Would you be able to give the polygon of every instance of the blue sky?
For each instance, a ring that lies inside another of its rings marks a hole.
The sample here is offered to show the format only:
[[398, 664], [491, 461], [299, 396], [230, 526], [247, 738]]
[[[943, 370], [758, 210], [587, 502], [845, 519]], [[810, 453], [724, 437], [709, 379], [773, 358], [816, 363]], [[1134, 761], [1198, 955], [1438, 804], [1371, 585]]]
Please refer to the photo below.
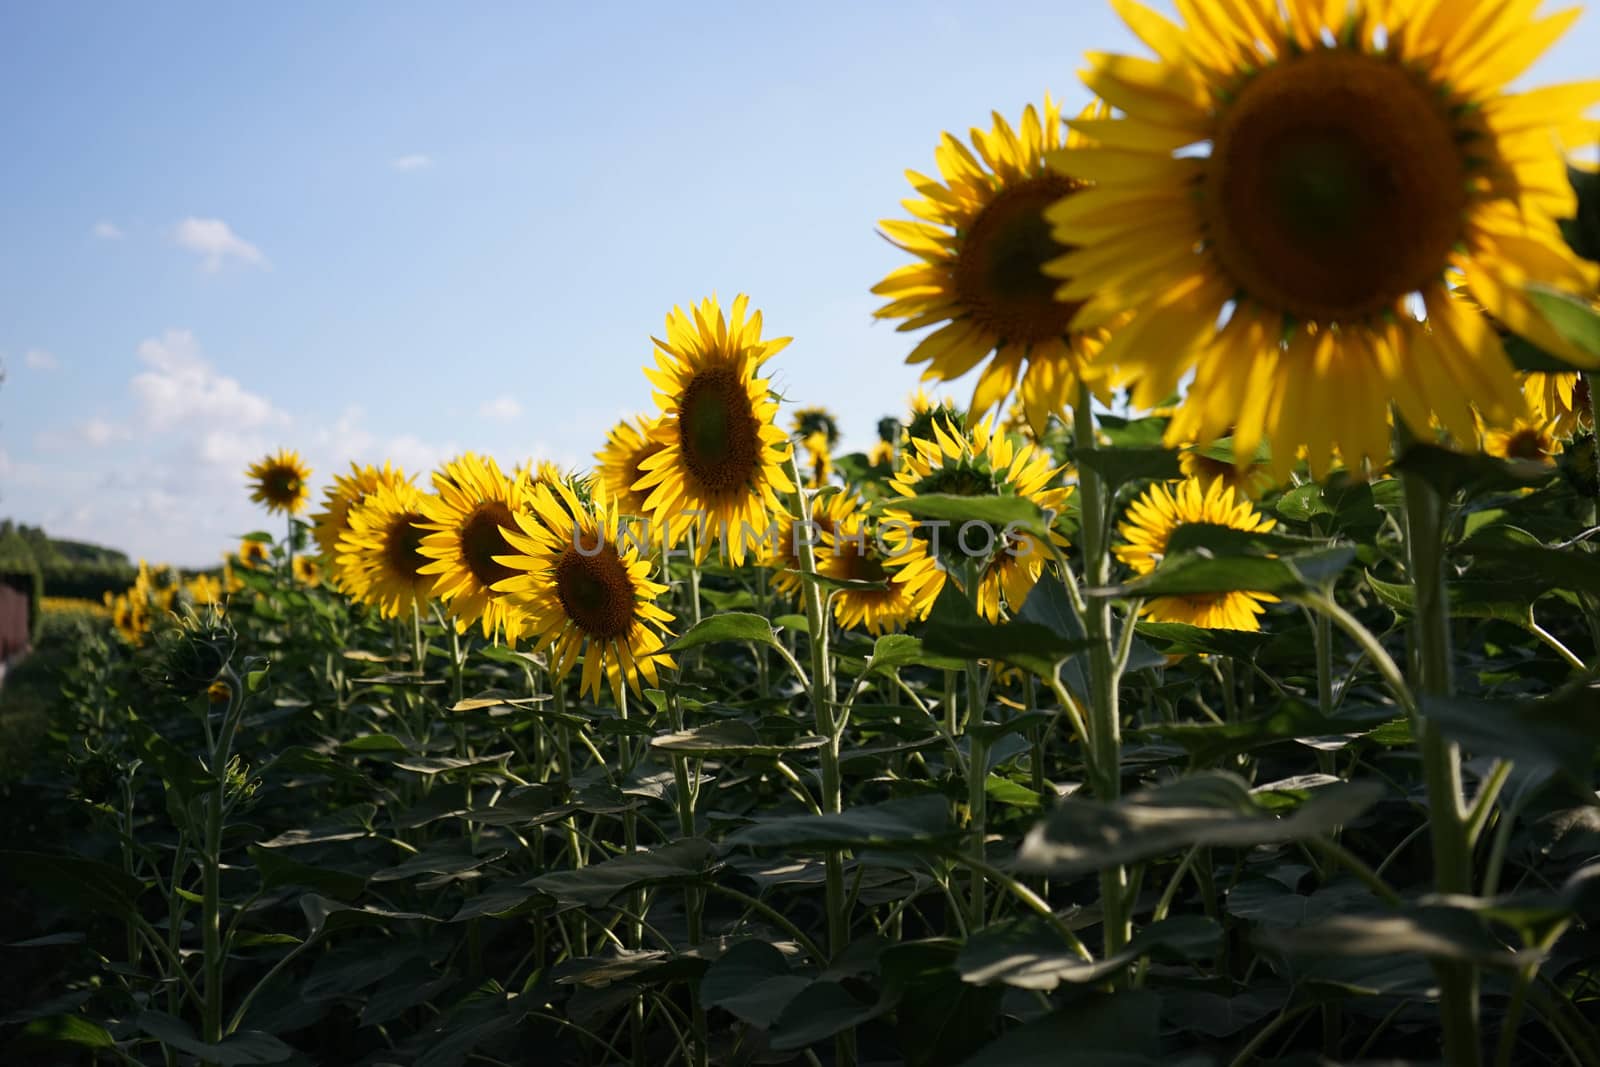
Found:
[[[905, 168], [930, 169], [939, 131], [986, 123], [990, 107], [1012, 116], [1047, 90], [1075, 105], [1085, 99], [1075, 74], [1085, 49], [1139, 50], [1106, 4], [1030, 3], [548, 6], [372, 3], [267, 5], [8, 3], [0, 12], [0, 346], [0, 513], [155, 559], [208, 564], [241, 533], [266, 525], [243, 496], [243, 464], [271, 446], [298, 447], [315, 465], [318, 488], [333, 467], [390, 457], [416, 470], [467, 447], [513, 462], [531, 456], [585, 464], [615, 419], [650, 403], [642, 366], [667, 309], [709, 294], [749, 293], [773, 332], [796, 338], [771, 366], [777, 385], [796, 403], [824, 403], [840, 414], [850, 447], [865, 447], [879, 415], [898, 411], [917, 380], [904, 335], [871, 320], [871, 285], [905, 258], [874, 233], [877, 220], [900, 214]], [[1535, 72], [1537, 82], [1596, 75], [1600, 20], [1588, 15]]]

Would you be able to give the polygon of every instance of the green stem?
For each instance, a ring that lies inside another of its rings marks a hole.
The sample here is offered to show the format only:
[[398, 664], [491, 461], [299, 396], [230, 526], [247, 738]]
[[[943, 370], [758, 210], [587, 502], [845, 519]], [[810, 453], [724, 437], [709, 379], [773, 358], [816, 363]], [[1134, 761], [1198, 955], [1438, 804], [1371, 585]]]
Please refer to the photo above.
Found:
[[[1407, 548], [1415, 602], [1414, 637], [1416, 691], [1426, 696], [1448, 696], [1453, 690], [1451, 640], [1444, 554], [1445, 503], [1421, 477], [1404, 475]], [[1460, 751], [1425, 714], [1418, 717], [1416, 733], [1421, 752], [1428, 805], [1436, 891], [1446, 894], [1472, 893], [1472, 861], [1464, 818]], [[1469, 964], [1440, 962], [1435, 967], [1440, 983], [1445, 1060], [1455, 1066], [1474, 1067], [1480, 1062], [1477, 970]]]
[[[834, 690], [829, 652], [829, 621], [824, 587], [816, 581], [817, 563], [811, 536], [796, 537], [801, 572], [806, 576], [802, 589], [809, 634], [811, 699], [816, 733], [826, 740], [819, 752], [822, 776], [821, 808], [825, 814], [838, 814], [842, 809], [842, 786], [840, 764], [841, 733], [834, 717]], [[842, 852], [833, 849], [825, 854], [825, 890], [827, 914], [828, 945], [832, 958], [838, 959], [849, 943], [849, 925], [844, 885]], [[795, 513], [799, 523], [810, 524], [810, 502], [792, 448], [788, 460], [789, 474], [795, 486]], [[855, 1063], [854, 1033], [846, 1031], [836, 1039], [836, 1061], [843, 1067]]]
[[[1113, 653], [1111, 601], [1101, 592], [1109, 584], [1110, 568], [1105, 488], [1096, 469], [1081, 458], [1096, 449], [1091, 390], [1080, 382], [1073, 414], [1078, 465], [1086, 610], [1085, 629], [1089, 644], [1091, 698], [1088, 713], [1089, 740], [1097, 773], [1096, 796], [1104, 803], [1113, 804], [1120, 798], [1121, 726], [1118, 685]], [[1108, 958], [1120, 952], [1132, 937], [1126, 870], [1120, 865], [1104, 868], [1099, 881], [1103, 917], [1103, 956]], [[1120, 985], [1123, 975], [1113, 981]]]

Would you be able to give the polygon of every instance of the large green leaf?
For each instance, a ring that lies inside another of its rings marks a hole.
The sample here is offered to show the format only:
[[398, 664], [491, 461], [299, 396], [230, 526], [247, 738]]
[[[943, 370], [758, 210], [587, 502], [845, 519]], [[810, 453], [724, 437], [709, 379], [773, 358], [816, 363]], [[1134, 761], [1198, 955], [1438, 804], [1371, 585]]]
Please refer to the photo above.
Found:
[[837, 814], [801, 815], [759, 818], [726, 838], [727, 844], [755, 848], [771, 847], [800, 851], [861, 847], [888, 849], [929, 849], [960, 835], [950, 822], [948, 803], [942, 796], [920, 796], [869, 805], [857, 805]]
[[1466, 491], [1469, 496], [1484, 492], [1514, 490], [1546, 482], [1555, 476], [1554, 468], [1532, 461], [1499, 459], [1485, 454], [1460, 452], [1436, 445], [1419, 443], [1409, 446], [1391, 466], [1399, 472], [1420, 477], [1446, 499], [1458, 491]]
[[1019, 851], [1018, 865], [1037, 872], [1063, 876], [1149, 859], [1196, 845], [1245, 847], [1317, 836], [1358, 817], [1375, 802], [1384, 789], [1373, 783], [1338, 783], [1315, 790], [1310, 799], [1287, 816], [1276, 817], [1253, 797], [1247, 785], [1234, 775], [1222, 772], [1206, 772], [1135, 792], [1110, 805], [1092, 799], [1067, 798], [1029, 832]]
[[[1015, 664], [1044, 677], [1053, 677], [1056, 664], [1089, 646], [1080, 628], [1074, 633], [1023, 613], [1004, 623], [992, 624], [977, 614], [964, 594], [948, 581], [936, 600], [924, 629], [923, 648], [936, 654], [964, 660], [995, 659]], [[1055, 584], [1056, 580], [1048, 576], [1040, 580], [1039, 586]]]
[[708, 1007], [722, 1008], [747, 1023], [762, 1028], [771, 1026], [800, 991], [812, 984], [812, 978], [792, 973], [783, 953], [767, 941], [749, 940], [733, 945], [709, 966], [700, 983], [701, 1000]]
[[1113, 994], [1093, 993], [1080, 996], [1054, 1012], [1013, 1029], [963, 1062], [963, 1067], [1061, 1067], [1065, 1064], [1081, 1067], [1188, 1067], [1187, 1062], [1160, 1056], [1160, 996], [1148, 990], [1131, 990]]
[[1528, 287], [1527, 294], [1547, 322], [1562, 339], [1587, 355], [1594, 361], [1600, 362], [1600, 316], [1587, 300], [1543, 285], [1536, 284]]
[[298, 886], [342, 900], [349, 900], [360, 894], [366, 884], [366, 878], [360, 874], [303, 863], [278, 850], [252, 845], [246, 849], [261, 875], [263, 888], [271, 889], [286, 886]]
[[999, 983], [1023, 989], [1049, 992], [1062, 983], [1079, 984], [1095, 983], [1118, 972], [1142, 956], [1154, 952], [1187, 960], [1214, 957], [1223, 933], [1217, 922], [1203, 916], [1178, 916], [1142, 928], [1122, 951], [1106, 959], [1085, 960], [1059, 943], [1059, 938], [1047, 925], [1035, 920], [991, 926], [973, 936], [961, 952], [956, 964], [964, 981], [980, 984]]
[[136, 902], [146, 884], [117, 867], [94, 860], [79, 857], [21, 851], [0, 851], [0, 867], [17, 880], [27, 884], [52, 903], [63, 904], [92, 915], [101, 914], [118, 917], [130, 923], [136, 916]]
[[1423, 712], [1446, 735], [1468, 750], [1483, 755], [1545, 764], [1560, 769], [1571, 782], [1591, 789], [1596, 752], [1600, 749], [1600, 678], [1575, 681], [1557, 693], [1543, 699], [1486, 701], [1460, 697], [1424, 697]]
[[771, 646], [777, 646], [777, 638], [771, 623], [764, 616], [743, 612], [727, 612], [708, 617], [693, 626], [668, 646], [670, 651], [679, 652], [710, 644], [724, 642], [751, 642]]
[[1206, 553], [1194, 553], [1169, 557], [1151, 574], [1103, 591], [1107, 595], [1124, 597], [1186, 596], [1248, 591], [1282, 595], [1321, 589], [1332, 583], [1357, 556], [1354, 548], [1331, 548], [1276, 558], [1245, 556], [1216, 557]]
[[997, 536], [1006, 528], [1041, 536], [1045, 534], [1045, 513], [1036, 503], [1022, 496], [989, 496], [975, 497], [945, 494], [928, 494], [910, 498], [897, 498], [883, 502], [879, 507], [906, 513], [914, 519], [948, 522], [955, 529], [968, 522], [987, 524]]
[[884, 1013], [890, 1007], [879, 999], [863, 1000], [839, 982], [828, 980], [816, 980], [800, 990], [783, 1008], [770, 1032], [769, 1045], [776, 1051], [795, 1051], [832, 1037], [839, 1032], [855, 1027]]
[[866, 666], [866, 671], [893, 670], [905, 666], [922, 666], [938, 669], [960, 670], [964, 668], [964, 661], [957, 657], [941, 656], [927, 650], [922, 639], [908, 634], [887, 634], [877, 638]]
[[684, 884], [702, 881], [716, 867], [716, 849], [712, 843], [702, 838], [684, 838], [652, 850], [623, 855], [578, 869], [553, 871], [530, 880], [525, 885], [560, 900], [591, 906], [603, 906], [622, 893], [647, 886], [669, 884]]
[[809, 735], [779, 743], [763, 739], [755, 727], [741, 720], [724, 720], [656, 736], [650, 742], [652, 747], [666, 752], [703, 758], [754, 756], [775, 756], [819, 747], [827, 743], [824, 737]]
[[239, 1067], [243, 1065], [280, 1063], [294, 1055], [295, 1050], [272, 1035], [258, 1031], [242, 1031], [232, 1034], [215, 1044], [203, 1042], [183, 1020], [159, 1011], [148, 1010], [140, 1013], [134, 1020], [138, 1029], [160, 1041], [163, 1045], [198, 1057], [201, 1061], [225, 1067]]
[[1124, 448], [1112, 447], [1079, 452], [1077, 456], [1079, 463], [1098, 473], [1108, 492], [1113, 493], [1123, 485], [1135, 481], [1176, 479], [1181, 476], [1178, 452], [1163, 448]]
[[1309, 961], [1308, 977], [1315, 977], [1317, 962], [1332, 957], [1372, 957], [1392, 959], [1409, 955], [1508, 969], [1535, 961], [1539, 954], [1528, 950], [1514, 952], [1502, 944], [1470, 909], [1439, 905], [1419, 905], [1389, 914], [1340, 915], [1309, 925], [1292, 928], [1259, 927], [1255, 936], [1258, 943], [1291, 957]]
[[1181, 722], [1151, 725], [1131, 731], [1130, 736], [1143, 739], [1157, 739], [1183, 747], [1195, 765], [1216, 766], [1231, 756], [1287, 741], [1360, 734], [1393, 717], [1395, 709], [1358, 706], [1343, 706], [1336, 715], [1324, 716], [1316, 708], [1295, 699], [1276, 702], [1264, 715], [1226, 722]]

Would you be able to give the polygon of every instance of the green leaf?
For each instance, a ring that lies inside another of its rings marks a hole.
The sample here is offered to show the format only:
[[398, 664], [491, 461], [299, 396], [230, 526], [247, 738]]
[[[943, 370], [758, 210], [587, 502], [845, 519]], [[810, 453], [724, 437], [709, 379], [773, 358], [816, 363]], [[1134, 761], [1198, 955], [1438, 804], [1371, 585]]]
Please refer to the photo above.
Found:
[[670, 651], [679, 652], [709, 644], [728, 641], [751, 642], [776, 647], [778, 642], [771, 623], [762, 615], [740, 612], [727, 612], [706, 618], [692, 627], [668, 646]]
[[1600, 361], [1600, 315], [1583, 298], [1539, 284], [1527, 286], [1527, 294], [1549, 324], [1561, 338], [1596, 361]]
[[956, 528], [967, 522], [986, 524], [998, 535], [1005, 528], [1045, 537], [1045, 512], [1031, 500], [1020, 496], [985, 496], [977, 497], [946, 494], [928, 494], [910, 498], [896, 498], [882, 502], [877, 508], [903, 512], [918, 520], [946, 521]]
[[813, 978], [792, 974], [784, 954], [766, 941], [751, 940], [737, 943], [711, 964], [700, 982], [700, 997], [706, 1006], [720, 1008], [749, 1024], [765, 1029], [773, 1024], [799, 992], [811, 984]]
[[[924, 627], [923, 647], [936, 654], [962, 660], [995, 659], [1012, 663], [1045, 677], [1053, 676], [1055, 664], [1090, 646], [1080, 631], [1075, 635], [1063, 633], [1047, 623], [1022, 615], [1000, 624], [991, 624], [975, 612], [966, 596], [951, 582], [945, 582]], [[1039, 585], [1054, 584], [1054, 579], [1044, 578]]]
[[1526, 338], [1510, 334], [1503, 339], [1504, 348], [1513, 367], [1521, 372], [1552, 373], [1581, 373], [1584, 369], [1550, 353]]
[[350, 753], [377, 753], [386, 752], [407, 753], [411, 752], [410, 746], [402, 739], [394, 735], [385, 733], [362, 735], [341, 743], [340, 751]]
[[740, 720], [725, 720], [653, 737], [651, 747], [673, 753], [707, 757], [773, 756], [820, 747], [827, 743], [824, 737], [809, 735], [781, 743], [766, 742], [752, 725]]
[[1444, 734], [1470, 751], [1483, 755], [1542, 763], [1559, 769], [1571, 782], [1591, 789], [1596, 750], [1600, 745], [1600, 678], [1577, 681], [1550, 697], [1517, 702], [1505, 700], [1488, 702], [1462, 697], [1424, 697], [1423, 712]]
[[239, 1067], [243, 1065], [280, 1063], [294, 1055], [295, 1050], [272, 1035], [258, 1031], [241, 1031], [233, 1033], [217, 1044], [204, 1043], [183, 1020], [159, 1011], [143, 1011], [134, 1020], [139, 1030], [159, 1040], [163, 1045], [198, 1057], [201, 1061], [225, 1067]]
[[890, 849], [928, 849], [959, 836], [959, 831], [951, 826], [947, 801], [941, 796], [921, 796], [868, 805], [857, 805], [837, 814], [761, 817], [727, 837], [726, 844], [754, 848], [769, 847], [803, 851], [859, 847]]
[[103, 1026], [81, 1016], [66, 1014], [56, 1014], [32, 1019], [25, 1024], [7, 1048], [8, 1052], [24, 1052], [47, 1047], [66, 1046], [95, 1049], [115, 1048], [115, 1040]]
[[139, 754], [158, 772], [163, 782], [175, 791], [186, 802], [215, 789], [218, 782], [194, 754], [181, 751], [152, 729], [139, 739]]
[[1555, 468], [1538, 462], [1522, 460], [1503, 460], [1480, 453], [1459, 452], [1435, 444], [1412, 444], [1392, 465], [1397, 472], [1419, 476], [1442, 496], [1448, 498], [1458, 491], [1465, 491], [1470, 496], [1485, 492], [1514, 490], [1546, 482], [1556, 476]]
[[281, 852], [252, 844], [246, 849], [261, 875], [263, 888], [270, 889], [285, 886], [298, 886], [339, 899], [350, 899], [358, 896], [365, 887], [366, 877], [349, 872], [302, 863]]
[[715, 846], [703, 838], [683, 838], [653, 850], [624, 855], [579, 869], [555, 871], [532, 879], [524, 884], [557, 899], [592, 906], [602, 906], [623, 893], [646, 886], [669, 884], [687, 884], [703, 881], [717, 865]]
[[1373, 957], [1393, 959], [1410, 955], [1509, 969], [1535, 961], [1542, 952], [1508, 950], [1470, 909], [1424, 904], [1385, 914], [1336, 916], [1312, 925], [1295, 928], [1259, 928], [1254, 936], [1258, 944], [1286, 955], [1311, 961], [1304, 978], [1316, 978], [1318, 960], [1334, 957]]
[[1374, 724], [1390, 720], [1393, 708], [1342, 707], [1337, 715], [1323, 716], [1316, 708], [1299, 701], [1279, 701], [1265, 714], [1249, 719], [1218, 723], [1206, 721], [1156, 724], [1131, 731], [1129, 736], [1138, 739], [1160, 740], [1181, 746], [1196, 766], [1217, 766], [1230, 757], [1288, 741], [1340, 735], [1360, 735]]
[[1376, 801], [1384, 789], [1375, 783], [1338, 783], [1320, 788], [1292, 814], [1277, 818], [1259, 803], [1242, 780], [1229, 773], [1212, 770], [1133, 793], [1112, 804], [1069, 796], [1027, 834], [1018, 855], [1019, 867], [1057, 877], [1150, 859], [1193, 846], [1245, 847], [1314, 837], [1354, 820]]
[[1561, 220], [1560, 224], [1563, 235], [1569, 245], [1579, 256], [1594, 262], [1600, 262], [1600, 170], [1591, 170], [1568, 165], [1568, 177], [1577, 197], [1577, 212], [1574, 218]]
[[1166, 547], [1166, 555], [1173, 556], [1188, 553], [1207, 553], [1219, 557], [1262, 555], [1293, 552], [1313, 551], [1326, 546], [1326, 539], [1299, 537], [1270, 531], [1245, 531], [1213, 523], [1185, 522], [1173, 530]]
[[1141, 622], [1137, 624], [1137, 633], [1156, 642], [1161, 652], [1178, 655], [1221, 655], [1243, 660], [1253, 660], [1262, 647], [1272, 639], [1270, 633], [1207, 629], [1183, 623], [1161, 623]]
[[[1459, 580], [1449, 583], [1449, 612], [1452, 617], [1497, 619], [1527, 628], [1530, 622], [1528, 607], [1543, 591], [1514, 583]], [[1367, 583], [1383, 604], [1402, 616], [1414, 615], [1415, 600], [1413, 586], [1403, 583], [1390, 583], [1378, 579], [1369, 572], [1365, 575]]]
[[54, 903], [67, 905], [82, 912], [115, 916], [131, 923], [137, 916], [136, 903], [146, 884], [117, 867], [97, 861], [78, 857], [21, 851], [0, 851], [0, 867]]
[[1085, 984], [1097, 982], [1116, 973], [1146, 954], [1156, 953], [1185, 960], [1214, 957], [1221, 942], [1222, 928], [1214, 921], [1203, 916], [1178, 916], [1157, 922], [1140, 930], [1123, 950], [1108, 958], [1085, 960], [1064, 946], [1048, 947], [1060, 940], [1047, 925], [1033, 919], [991, 926], [972, 936], [958, 957], [957, 966], [964, 981], [980, 984], [1001, 983], [1018, 988], [1049, 992], [1062, 983]]
[[922, 639], [906, 634], [887, 634], [877, 638], [866, 666], [866, 672], [887, 671], [906, 666], [922, 666], [940, 670], [960, 670], [965, 668], [965, 660], [954, 657], [936, 655], [926, 650]]
[[1079, 452], [1077, 456], [1079, 462], [1095, 471], [1100, 475], [1108, 493], [1113, 493], [1125, 484], [1138, 481], [1178, 479], [1181, 475], [1178, 452], [1163, 448], [1120, 448], [1112, 447]]
[[794, 1051], [827, 1039], [844, 1030], [855, 1027], [884, 1013], [889, 1007], [880, 1001], [867, 1001], [860, 999], [839, 982], [820, 980], [809, 984], [787, 1003], [770, 1032], [769, 1046], [776, 1051]]
[[1150, 575], [1101, 591], [1104, 595], [1123, 597], [1188, 596], [1240, 591], [1257, 592], [1281, 595], [1325, 588], [1356, 558], [1356, 550], [1342, 547], [1277, 558], [1238, 556], [1218, 558], [1203, 554], [1171, 555]]
[[1075, 1067], [1186, 1067], [1188, 1063], [1161, 1056], [1160, 1039], [1161, 997], [1147, 989], [1108, 993], [1086, 993], [1054, 1012], [1013, 1029], [963, 1062], [963, 1067], [1061, 1067], [1068, 1062]]

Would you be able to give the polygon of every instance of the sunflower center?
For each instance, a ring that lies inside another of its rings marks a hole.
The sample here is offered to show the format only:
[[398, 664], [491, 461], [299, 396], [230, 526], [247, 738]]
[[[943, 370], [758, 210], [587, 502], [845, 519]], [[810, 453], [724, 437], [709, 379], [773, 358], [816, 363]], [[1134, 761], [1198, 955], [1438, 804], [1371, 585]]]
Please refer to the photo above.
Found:
[[853, 548], [840, 553], [842, 578], [849, 580], [876, 582], [885, 582], [888, 577], [888, 572], [876, 555], [870, 552], [861, 552]]
[[730, 492], [747, 487], [756, 472], [761, 446], [758, 427], [744, 380], [733, 368], [720, 367], [697, 372], [686, 387], [679, 406], [679, 429], [681, 450], [688, 472], [702, 488], [715, 493]]
[[607, 543], [594, 555], [584, 556], [574, 547], [566, 550], [555, 568], [556, 591], [564, 612], [588, 637], [603, 641], [621, 638], [628, 633], [635, 620], [634, 587], [625, 567], [611, 544]]
[[517, 575], [516, 571], [496, 561], [493, 557], [511, 554], [512, 550], [501, 531], [501, 527], [514, 526], [514, 519], [509, 508], [500, 501], [483, 501], [471, 514], [461, 526], [460, 531], [462, 558], [477, 581], [486, 588], [506, 578]]
[[1302, 320], [1333, 324], [1378, 314], [1437, 279], [1447, 267], [1452, 248], [1462, 236], [1468, 192], [1464, 158], [1444, 103], [1394, 61], [1353, 51], [1326, 49], [1283, 61], [1250, 79], [1223, 112], [1200, 193], [1208, 243], [1230, 278], [1245, 295], [1264, 306]]
[[262, 480], [263, 491], [271, 499], [278, 501], [291, 501], [297, 498], [302, 490], [302, 480], [294, 469], [286, 467], [273, 467], [264, 473]]
[[419, 551], [425, 534], [416, 524], [427, 521], [419, 512], [406, 512], [392, 518], [384, 534], [383, 558], [387, 568], [391, 573], [412, 581], [418, 580], [420, 569], [432, 561]]
[[1044, 274], [1042, 267], [1068, 250], [1054, 239], [1051, 226], [1044, 216], [1044, 210], [1079, 187], [1074, 179], [1049, 173], [1005, 189], [979, 213], [963, 236], [952, 277], [957, 295], [976, 320], [1003, 341], [1019, 343], [1042, 342], [1063, 336], [1079, 304], [1057, 302], [1053, 296], [1060, 282]]
[[1549, 453], [1548, 442], [1541, 433], [1533, 429], [1526, 429], [1513, 432], [1506, 441], [1506, 454], [1508, 458], [1526, 460], [1544, 460]]

